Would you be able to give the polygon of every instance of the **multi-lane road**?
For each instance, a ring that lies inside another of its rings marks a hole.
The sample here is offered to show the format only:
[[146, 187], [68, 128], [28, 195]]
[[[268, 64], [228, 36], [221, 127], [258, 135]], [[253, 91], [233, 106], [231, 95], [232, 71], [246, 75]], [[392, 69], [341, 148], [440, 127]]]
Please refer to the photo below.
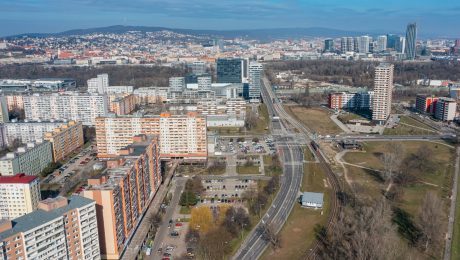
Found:
[[258, 224], [248, 236], [233, 258], [240, 260], [250, 260], [259, 258], [269, 244], [270, 243], [262, 238], [262, 234], [259, 228], [262, 225], [269, 225], [276, 233], [281, 229], [288, 217], [297, 199], [303, 175], [303, 159], [304, 159], [302, 147], [289, 137], [289, 133], [283, 125], [281, 121], [277, 120], [278, 114], [273, 104], [272, 99], [265, 88], [262, 91], [263, 100], [267, 106], [272, 122], [271, 127], [274, 134], [278, 152], [283, 164], [283, 174], [281, 177], [281, 182], [280, 189], [272, 203]]

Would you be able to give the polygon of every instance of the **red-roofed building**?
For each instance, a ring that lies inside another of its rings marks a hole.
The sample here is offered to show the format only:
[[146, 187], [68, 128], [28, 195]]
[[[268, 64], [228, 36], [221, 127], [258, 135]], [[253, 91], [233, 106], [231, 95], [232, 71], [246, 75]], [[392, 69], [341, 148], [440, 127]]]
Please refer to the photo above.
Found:
[[40, 194], [39, 179], [37, 176], [32, 176], [23, 173], [12, 176], [0, 176], [0, 219], [13, 219], [32, 212], [37, 209], [39, 202], [41, 198]]

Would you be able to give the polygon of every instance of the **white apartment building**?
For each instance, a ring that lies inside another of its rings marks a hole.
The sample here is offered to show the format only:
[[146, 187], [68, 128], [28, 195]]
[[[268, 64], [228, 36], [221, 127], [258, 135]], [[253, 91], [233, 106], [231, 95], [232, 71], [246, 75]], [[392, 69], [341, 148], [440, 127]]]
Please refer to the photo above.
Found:
[[9, 121], [9, 117], [8, 108], [7, 100], [5, 96], [0, 96], [0, 123], [4, 123]]
[[25, 118], [31, 120], [73, 120], [82, 122], [83, 125], [94, 126], [96, 117], [105, 116], [108, 112], [108, 101], [106, 95], [96, 95], [72, 93], [59, 94], [55, 93], [48, 95], [42, 95], [36, 94], [28, 96], [24, 96], [24, 102]]
[[169, 80], [169, 85], [170, 89], [177, 91], [179, 91], [183, 90], [186, 86], [185, 82], [185, 78], [183, 77], [170, 77]]
[[43, 139], [44, 134], [53, 130], [68, 122], [62, 121], [53, 121], [55, 120], [47, 121], [30, 121], [26, 120], [21, 122], [14, 121], [7, 123], [3, 124], [4, 132], [4, 141], [6, 145], [12, 145], [15, 139], [19, 140], [21, 143], [25, 143], [34, 142], [39, 139]]
[[249, 99], [260, 99], [261, 93], [261, 81], [263, 70], [263, 65], [259, 63], [255, 62], [251, 62], [249, 65], [249, 78], [248, 76], [249, 82]]
[[34, 143], [29, 143], [24, 147], [19, 147], [16, 152], [8, 153], [0, 159], [0, 174], [3, 176], [14, 175], [18, 173], [24, 173], [27, 175], [37, 175], [51, 163], [53, 162], [53, 158], [52, 149], [51, 143], [47, 141], [38, 140]]
[[207, 90], [211, 89], [212, 81], [212, 80], [211, 76], [201, 76], [197, 77], [198, 90]]
[[37, 209], [40, 198], [40, 191], [39, 178], [36, 176], [28, 176], [24, 174], [19, 174], [12, 176], [0, 176], [0, 219], [13, 219], [32, 212]]
[[394, 65], [386, 63], [383, 63], [378, 66], [375, 69], [374, 90], [374, 94], [372, 106], [372, 120], [381, 123], [385, 123], [389, 116], [391, 112], [393, 81]]
[[38, 205], [39, 209], [30, 213], [10, 221], [5, 220], [0, 223], [0, 259], [86, 259], [96, 260], [101, 258], [100, 252], [95, 203], [94, 201], [80, 196], [73, 195], [69, 198], [59, 197], [42, 201]]
[[166, 87], [142, 87], [144, 88], [139, 88], [134, 90], [133, 92], [135, 96], [136, 96], [138, 100], [138, 104], [145, 105], [150, 104], [154, 104], [159, 101], [163, 102], [167, 100], [168, 92], [168, 88]]
[[109, 79], [108, 74], [98, 74], [96, 78], [92, 78], [88, 80], [87, 79], [87, 83], [88, 89], [86, 90], [90, 93], [97, 93], [101, 94], [105, 93], [105, 89], [109, 86]]
[[96, 131], [96, 137], [98, 153], [98, 157], [116, 157], [120, 149], [130, 144], [133, 136], [141, 134], [152, 135], [159, 135], [161, 158], [168, 158], [200, 159], [207, 159], [206, 119], [204, 116], [200, 116], [196, 113], [190, 112], [186, 115], [172, 115], [169, 113], [153, 116], [132, 115], [126, 116], [113, 116], [97, 118]]
[[445, 97], [441, 97], [436, 101], [435, 118], [436, 118], [443, 121], [452, 121], [455, 119], [457, 107], [457, 104], [455, 99]]

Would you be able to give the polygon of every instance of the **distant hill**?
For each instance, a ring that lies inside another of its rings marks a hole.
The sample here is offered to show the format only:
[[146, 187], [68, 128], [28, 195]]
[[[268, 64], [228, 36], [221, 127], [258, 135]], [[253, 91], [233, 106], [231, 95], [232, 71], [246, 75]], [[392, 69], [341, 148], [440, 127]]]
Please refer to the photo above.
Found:
[[165, 30], [183, 34], [187, 34], [197, 36], [221, 37], [227, 39], [239, 37], [261, 40], [288, 39], [298, 39], [304, 37], [329, 37], [356, 36], [365, 34], [364, 32], [348, 31], [320, 27], [302, 28], [283, 28], [261, 29], [235, 30], [206, 30], [180, 29], [161, 27], [137, 26], [131, 26], [115, 25], [113, 26], [83, 29], [77, 29], [56, 33], [29, 33], [10, 36], [5, 38], [15, 38], [24, 36], [37, 37], [62, 36], [81, 35], [96, 33], [110, 33], [121, 34], [129, 31], [156, 32]]

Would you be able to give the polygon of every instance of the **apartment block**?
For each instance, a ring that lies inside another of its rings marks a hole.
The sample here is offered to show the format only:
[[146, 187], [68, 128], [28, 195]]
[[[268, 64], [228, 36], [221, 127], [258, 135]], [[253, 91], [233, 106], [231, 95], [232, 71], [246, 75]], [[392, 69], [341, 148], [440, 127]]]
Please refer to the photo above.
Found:
[[393, 81], [394, 65], [386, 63], [383, 63], [375, 68], [374, 89], [374, 96], [372, 104], [372, 120], [377, 122], [381, 124], [385, 123], [389, 116], [391, 112]]
[[455, 99], [445, 97], [441, 97], [436, 101], [435, 118], [436, 118], [443, 121], [452, 121], [455, 119], [457, 112], [457, 104], [455, 100]]
[[70, 198], [60, 197], [45, 200], [38, 203], [38, 210], [22, 216], [13, 220], [2, 220], [0, 223], [0, 259], [67, 259], [71, 260], [88, 259], [96, 260], [100, 259], [100, 255], [95, 203], [94, 201], [80, 196], [71, 196]]
[[81, 94], [72, 92], [73, 93], [57, 94], [57, 93], [45, 95], [36, 94], [28, 96], [24, 96], [24, 102], [25, 118], [31, 120], [73, 120], [82, 122], [83, 125], [94, 126], [96, 117], [105, 116], [108, 112], [108, 105], [106, 96], [104, 95]]
[[38, 140], [34, 143], [27, 143], [25, 147], [19, 147], [16, 152], [8, 153], [0, 159], [0, 173], [2, 176], [9, 175], [14, 175], [18, 173], [24, 173], [27, 175], [37, 175], [51, 163], [53, 162], [53, 157], [51, 143], [47, 141]]
[[24, 108], [23, 95], [6, 95], [5, 97], [6, 99], [8, 111], [21, 110], [25, 109]]
[[9, 122], [9, 118], [8, 107], [6, 97], [2, 96], [0, 96], [0, 123], [2, 123]]
[[137, 103], [137, 99], [135, 95], [131, 94], [122, 96], [116, 95], [112, 95], [108, 96], [109, 100], [109, 108], [110, 112], [112, 112], [118, 115], [127, 115], [133, 112], [136, 108]]
[[3, 124], [4, 130], [4, 142], [8, 145], [12, 145], [15, 140], [16, 140], [22, 143], [34, 142], [39, 139], [43, 139], [45, 133], [52, 131], [62, 125], [68, 123], [64, 121], [57, 121], [53, 120], [47, 121], [33, 121], [25, 120], [23, 121], [13, 121]]
[[159, 150], [158, 137], [142, 135], [134, 136], [132, 144], [120, 150], [120, 156], [107, 162], [108, 169], [94, 179], [89, 179], [88, 182], [89, 187], [81, 193], [85, 197], [95, 200], [98, 207], [97, 216], [100, 240], [101, 255], [103, 259], [119, 259], [125, 249], [126, 243], [134, 233], [142, 217], [151, 201], [161, 182], [161, 176], [159, 160]]
[[139, 134], [154, 135], [159, 135], [161, 158], [206, 159], [207, 155], [206, 122], [206, 118], [195, 113], [191, 112], [184, 115], [172, 115], [169, 113], [163, 113], [160, 115], [139, 115], [98, 117], [96, 121], [96, 138], [98, 150], [98, 157], [116, 157], [119, 153], [120, 149], [130, 144], [132, 137]]
[[87, 79], [87, 83], [88, 89], [86, 90], [90, 93], [95, 93], [104, 94], [106, 89], [109, 85], [109, 79], [108, 74], [98, 74], [96, 78], [92, 78], [88, 80]]
[[165, 102], [167, 99], [168, 88], [162, 87], [145, 87], [143, 88], [139, 88], [134, 90], [134, 95], [138, 98], [137, 102], [142, 105], [155, 104], [159, 102]]
[[416, 104], [415, 102], [416, 110], [420, 113], [425, 113], [434, 114], [436, 109], [436, 105], [438, 98], [438, 97], [423, 95], [417, 95], [416, 98]]
[[328, 101], [329, 108], [337, 110], [348, 109], [353, 109], [351, 110], [360, 109], [370, 109], [372, 106], [372, 102], [374, 94], [373, 90], [368, 92], [356, 93], [344, 92], [330, 93]]
[[28, 176], [24, 174], [19, 174], [12, 176], [0, 176], [0, 219], [13, 219], [24, 215], [36, 210], [41, 197], [40, 192], [39, 178], [35, 176]]
[[225, 100], [221, 102], [215, 99], [205, 99], [197, 101], [196, 111], [202, 115], [227, 115], [237, 117], [244, 118], [246, 113], [246, 102], [240, 98], [232, 99]]
[[54, 162], [60, 161], [77, 149], [83, 146], [84, 142], [83, 133], [83, 128], [81, 122], [70, 121], [70, 122], [59, 127], [50, 132], [44, 133], [44, 139], [52, 144], [52, 149]]

